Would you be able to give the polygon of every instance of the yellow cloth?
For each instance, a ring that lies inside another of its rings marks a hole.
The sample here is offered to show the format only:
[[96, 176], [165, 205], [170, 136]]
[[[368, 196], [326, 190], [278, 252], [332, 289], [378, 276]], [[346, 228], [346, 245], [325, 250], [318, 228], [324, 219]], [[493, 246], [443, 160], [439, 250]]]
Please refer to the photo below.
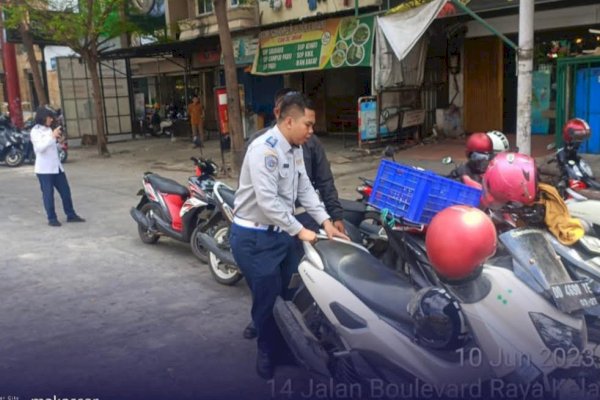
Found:
[[539, 183], [538, 187], [540, 191], [540, 203], [545, 206], [545, 223], [552, 234], [562, 243], [566, 245], [571, 245], [577, 242], [580, 238], [584, 236], [584, 229], [579, 219], [571, 218], [570, 214], [566, 205], [556, 188], [549, 184]]

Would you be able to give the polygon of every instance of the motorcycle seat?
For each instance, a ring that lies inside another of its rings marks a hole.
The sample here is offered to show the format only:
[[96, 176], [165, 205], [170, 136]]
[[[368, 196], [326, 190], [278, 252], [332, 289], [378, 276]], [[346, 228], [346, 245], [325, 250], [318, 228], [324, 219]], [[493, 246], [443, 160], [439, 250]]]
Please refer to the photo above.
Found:
[[333, 241], [320, 241], [315, 244], [315, 248], [321, 257], [328, 273], [343, 284], [377, 314], [397, 322], [412, 329], [413, 322], [407, 311], [407, 305], [414, 295], [415, 291], [411, 284], [403, 279], [370, 254], [350, 244]]
[[153, 186], [158, 190], [164, 193], [176, 194], [185, 197], [189, 196], [189, 190], [184, 186], [171, 179], [162, 177], [156, 174], [148, 174], [146, 176], [151, 185]]
[[366, 206], [364, 203], [357, 201], [349, 200], [340, 198], [339, 201], [344, 211], [348, 212], [357, 213], [362, 213], [366, 212]]
[[222, 186], [218, 187], [218, 191], [220, 195], [223, 199], [226, 204], [233, 209], [234, 207], [235, 190]]

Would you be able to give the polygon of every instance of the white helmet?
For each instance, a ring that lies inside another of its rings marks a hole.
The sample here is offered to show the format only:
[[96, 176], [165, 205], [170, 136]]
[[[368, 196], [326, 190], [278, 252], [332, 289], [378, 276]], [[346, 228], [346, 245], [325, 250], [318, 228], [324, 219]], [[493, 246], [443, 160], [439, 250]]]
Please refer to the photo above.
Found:
[[493, 152], [497, 154], [501, 152], [508, 151], [509, 149], [509, 143], [507, 138], [502, 132], [495, 130], [489, 131], [485, 134], [491, 139], [493, 146]]

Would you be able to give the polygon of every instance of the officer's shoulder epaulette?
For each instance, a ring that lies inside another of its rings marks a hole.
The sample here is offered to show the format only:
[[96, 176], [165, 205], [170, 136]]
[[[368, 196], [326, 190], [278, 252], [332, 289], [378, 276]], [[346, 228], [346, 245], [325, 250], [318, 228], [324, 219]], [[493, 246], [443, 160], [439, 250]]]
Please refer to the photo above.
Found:
[[273, 136], [269, 136], [265, 141], [270, 147], [274, 148], [276, 145], [278, 141], [278, 139], [277, 138]]

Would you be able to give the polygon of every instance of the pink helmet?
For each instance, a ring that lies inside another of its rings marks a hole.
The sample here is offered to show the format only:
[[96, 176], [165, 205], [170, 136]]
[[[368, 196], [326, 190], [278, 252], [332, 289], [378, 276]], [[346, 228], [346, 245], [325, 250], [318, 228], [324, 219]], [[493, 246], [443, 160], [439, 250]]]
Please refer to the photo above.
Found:
[[537, 190], [537, 169], [534, 159], [524, 154], [508, 152], [499, 153], [490, 163], [486, 171], [483, 176], [483, 193], [482, 204], [489, 206], [501, 206], [510, 202], [519, 203], [523, 205], [531, 205], [535, 202]]

